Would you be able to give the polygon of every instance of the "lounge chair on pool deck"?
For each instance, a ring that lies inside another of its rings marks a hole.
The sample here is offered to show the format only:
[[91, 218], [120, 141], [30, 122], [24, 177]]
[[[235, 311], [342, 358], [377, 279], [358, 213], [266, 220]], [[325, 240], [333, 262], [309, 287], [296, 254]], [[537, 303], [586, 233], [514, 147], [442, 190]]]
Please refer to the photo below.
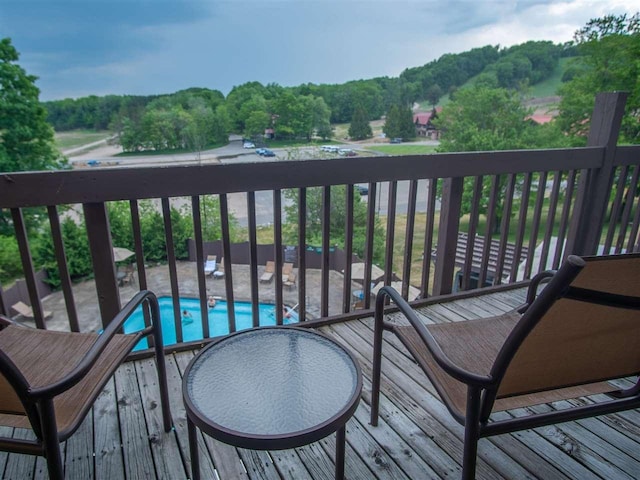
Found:
[[[21, 301], [16, 302], [18, 303], [13, 304], [11, 308], [15, 310], [19, 314], [26, 318], [30, 319], [34, 319], [34, 316], [32, 308]], [[43, 317], [46, 319], [52, 316], [52, 312], [48, 311], [43, 311]]]
[[[465, 428], [462, 479], [475, 479], [477, 448], [480, 438], [640, 407], [640, 354], [640, 253], [599, 257], [570, 256], [557, 272], [542, 272], [531, 281], [525, 304], [516, 310], [494, 317], [440, 324], [426, 324], [391, 286], [382, 288], [376, 299], [371, 414], [371, 425], [377, 425], [378, 418], [383, 328], [396, 334], [429, 378], [451, 414]], [[567, 408], [512, 418], [489, 421], [493, 412], [591, 395], [597, 393], [607, 393], [611, 400], [567, 403]], [[394, 301], [410, 325], [383, 322], [384, 304], [387, 295]], [[607, 382], [616, 379], [632, 380], [634, 386], [624, 390]], [[548, 285], [537, 295], [540, 283], [549, 280]]]
[[282, 271], [282, 282], [286, 282], [289, 276], [289, 275], [293, 273], [293, 263], [288, 262], [283, 264]]
[[[172, 425], [169, 403], [159, 310], [155, 295], [147, 290], [137, 294], [117, 315], [101, 334], [50, 331], [22, 326], [0, 315], [0, 427], [6, 427], [0, 435], [0, 450], [15, 453], [45, 456], [50, 480], [63, 480], [64, 471], [59, 444], [65, 441], [77, 430], [96, 399], [117, 368], [142, 337], [153, 335], [164, 430], [170, 432]], [[151, 326], [132, 334], [117, 334], [127, 318], [144, 302], [148, 302], [151, 313]], [[31, 429], [33, 433], [29, 439], [21, 434], [12, 438], [13, 428]]]
[[217, 256], [215, 255], [208, 255], [207, 258], [206, 263], [205, 261], [204, 271], [206, 275], [213, 275], [216, 269], [216, 264]]
[[270, 283], [272, 280], [275, 273], [275, 262], [271, 261], [267, 261], [266, 263], [265, 270], [261, 277], [260, 278], [260, 283]]

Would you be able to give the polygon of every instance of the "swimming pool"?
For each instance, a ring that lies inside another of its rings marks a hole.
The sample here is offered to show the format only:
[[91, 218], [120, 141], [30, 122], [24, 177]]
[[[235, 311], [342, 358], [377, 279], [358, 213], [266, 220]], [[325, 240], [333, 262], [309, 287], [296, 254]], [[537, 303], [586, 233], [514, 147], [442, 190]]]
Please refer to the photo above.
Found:
[[[195, 341], [203, 339], [203, 332], [201, 319], [200, 300], [193, 298], [179, 298], [181, 312], [187, 311], [193, 321], [189, 322], [182, 317], [183, 342]], [[163, 341], [165, 346], [177, 343], [173, 309], [173, 302], [172, 297], [158, 297], [162, 325]], [[227, 312], [228, 312], [228, 303], [224, 300], [217, 300], [215, 307], [208, 309], [208, 317], [210, 337], [225, 335], [229, 333]], [[236, 331], [247, 329], [253, 327], [252, 316], [252, 304], [248, 302], [234, 302]], [[275, 304], [261, 304], [259, 306], [259, 326], [276, 325]], [[144, 328], [144, 319], [141, 305], [134, 312], [124, 325], [124, 333], [130, 333]], [[285, 324], [298, 323], [298, 313], [290, 312], [292, 317], [283, 319]], [[147, 338], [143, 338], [135, 347], [134, 351], [148, 348]]]

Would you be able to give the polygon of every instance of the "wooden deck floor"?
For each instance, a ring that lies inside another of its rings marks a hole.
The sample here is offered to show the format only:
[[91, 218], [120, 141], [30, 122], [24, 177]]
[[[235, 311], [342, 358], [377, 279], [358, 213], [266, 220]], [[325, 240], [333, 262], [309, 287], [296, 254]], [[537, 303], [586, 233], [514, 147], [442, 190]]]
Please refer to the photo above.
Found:
[[[372, 318], [325, 327], [321, 329], [355, 352], [365, 374], [363, 399], [354, 417], [347, 425], [346, 477], [353, 479], [406, 479], [459, 478], [463, 430], [451, 417], [440, 402], [423, 374], [394, 338], [385, 334], [380, 425], [374, 428], [368, 424], [369, 413], [372, 337]], [[71, 479], [140, 479], [155, 478], [178, 479], [188, 478], [190, 470], [186, 423], [181, 394], [181, 376], [194, 352], [168, 355], [169, 383], [175, 431], [165, 434], [162, 430], [154, 364], [152, 360], [132, 362], [122, 366], [102, 394], [81, 428], [65, 445], [66, 478]], [[481, 440], [479, 446], [478, 478], [607, 479], [632, 479], [640, 477], [640, 410], [520, 432]], [[332, 435], [320, 442], [293, 450], [265, 452], [237, 449], [203, 436], [199, 437], [203, 479], [329, 479], [333, 477], [335, 439]], [[517, 290], [427, 307], [422, 312], [434, 321], [452, 321], [506, 311], [522, 302], [524, 291]], [[48, 478], [43, 458], [0, 453], [0, 471], [6, 479]], [[536, 407], [545, 410], [563, 407], [559, 404]], [[518, 416], [524, 413], [516, 410], [502, 414]], [[19, 436], [25, 433], [17, 430], [12, 434]]]

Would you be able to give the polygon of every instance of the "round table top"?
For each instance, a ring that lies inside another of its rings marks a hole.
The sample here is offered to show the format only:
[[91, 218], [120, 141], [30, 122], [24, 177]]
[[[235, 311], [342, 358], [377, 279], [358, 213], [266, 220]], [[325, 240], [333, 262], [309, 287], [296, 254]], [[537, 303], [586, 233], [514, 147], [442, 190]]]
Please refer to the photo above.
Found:
[[227, 443], [253, 449], [268, 449], [291, 448], [321, 439], [344, 425], [356, 409], [361, 394], [362, 380], [359, 365], [348, 351], [324, 335], [308, 329], [285, 327], [264, 327], [240, 332], [224, 338], [203, 349], [190, 363], [183, 380], [183, 391], [187, 412], [192, 420], [206, 433]]

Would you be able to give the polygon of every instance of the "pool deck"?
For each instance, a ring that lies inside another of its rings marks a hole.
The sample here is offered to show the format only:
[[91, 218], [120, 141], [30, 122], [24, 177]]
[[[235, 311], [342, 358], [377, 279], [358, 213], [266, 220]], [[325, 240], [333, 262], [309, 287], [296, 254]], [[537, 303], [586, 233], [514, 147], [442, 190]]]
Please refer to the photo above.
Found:
[[[99, 331], [102, 327], [95, 284], [93, 279], [73, 285], [74, 300], [78, 315], [81, 331]], [[44, 298], [42, 302], [45, 310], [51, 311], [53, 315], [46, 323], [49, 330], [69, 331], [68, 317], [62, 292], [58, 291]], [[199, 298], [196, 262], [177, 262], [179, 297]], [[307, 319], [320, 318], [320, 298], [309, 293], [321, 291], [321, 270], [307, 269], [306, 274], [307, 295], [306, 299]], [[158, 296], [171, 296], [168, 265], [159, 265], [145, 268], [148, 288]], [[235, 301], [251, 301], [251, 285], [249, 265], [233, 265], [232, 272]], [[329, 315], [341, 314], [343, 276], [339, 272], [329, 271]], [[225, 281], [206, 276], [207, 294], [226, 299]], [[275, 303], [275, 280], [268, 284], [259, 283], [259, 301], [265, 303]], [[120, 287], [120, 298], [123, 305], [139, 291], [137, 272], [133, 283]], [[283, 289], [283, 303], [291, 308], [298, 303], [298, 289]], [[262, 265], [258, 267], [258, 276], [262, 275], [265, 267]], [[362, 288], [354, 282], [353, 289]], [[24, 321], [24, 323], [34, 325], [34, 321]], [[22, 320], [19, 316], [16, 320]]]

